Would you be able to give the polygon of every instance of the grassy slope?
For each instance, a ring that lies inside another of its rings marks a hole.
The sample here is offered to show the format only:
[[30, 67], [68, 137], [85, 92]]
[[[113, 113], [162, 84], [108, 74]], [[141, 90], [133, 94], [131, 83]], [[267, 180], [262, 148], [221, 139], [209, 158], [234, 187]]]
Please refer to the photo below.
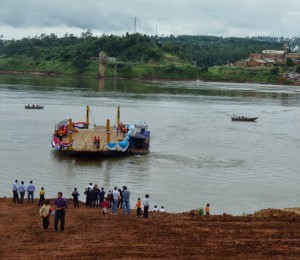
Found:
[[[156, 63], [155, 62], [149, 63], [121, 64], [116, 65], [107, 64], [106, 69], [106, 77], [113, 77], [136, 78], [147, 78], [170, 79], [176, 80], [199, 79], [207, 81], [242, 82], [268, 83], [277, 84], [275, 83], [292, 84], [288, 81], [280, 81], [280, 77], [271, 73], [271, 67], [261, 67], [251, 68], [220, 66], [215, 66], [210, 68], [206, 71], [202, 71], [197, 67], [186, 63], [175, 56], [165, 54], [162, 62]], [[78, 71], [73, 67], [71, 63], [52, 60], [35, 61], [32, 57], [20, 56], [15, 57], [0, 57], [0, 70], [7, 70], [27, 72], [54, 73], [70, 75], [79, 75]], [[99, 70], [98, 61], [91, 61], [90, 63], [83, 71], [80, 75], [89, 76], [98, 76]]]

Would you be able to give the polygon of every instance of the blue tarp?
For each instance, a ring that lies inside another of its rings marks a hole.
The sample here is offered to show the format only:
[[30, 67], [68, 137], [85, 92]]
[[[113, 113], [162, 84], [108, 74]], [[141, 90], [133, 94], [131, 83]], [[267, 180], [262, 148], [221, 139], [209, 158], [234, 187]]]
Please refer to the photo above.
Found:
[[129, 141], [125, 139], [126, 140], [124, 140], [120, 142], [115, 142], [109, 143], [107, 144], [107, 148], [110, 150], [116, 150], [124, 152], [126, 151], [129, 145]]

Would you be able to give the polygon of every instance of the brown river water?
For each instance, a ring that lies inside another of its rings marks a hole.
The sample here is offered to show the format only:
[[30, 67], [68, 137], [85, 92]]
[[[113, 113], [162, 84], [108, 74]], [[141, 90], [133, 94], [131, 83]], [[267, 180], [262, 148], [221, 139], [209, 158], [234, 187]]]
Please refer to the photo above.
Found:
[[[300, 87], [245, 84], [196, 82], [107, 80], [101, 82], [95, 78], [39, 77], [20, 75], [0, 75], [0, 113], [1, 117], [0, 140], [0, 196], [12, 196], [12, 184], [15, 179], [22, 180], [27, 184], [32, 179], [36, 185], [36, 198], [40, 187], [45, 187], [47, 197], [54, 197], [58, 191], [62, 191], [65, 197], [69, 197], [74, 187], [78, 188], [81, 200], [85, 200], [83, 192], [89, 181], [108, 190], [115, 186], [126, 185], [131, 193], [131, 207], [139, 196], [143, 198], [146, 193], [150, 194], [151, 207], [164, 205], [167, 212], [180, 212], [202, 207], [207, 203], [211, 203], [211, 212], [216, 215], [225, 212], [235, 214], [251, 213], [262, 208], [278, 208], [300, 206], [300, 133]], [[93, 123], [103, 126], [108, 118], [114, 123], [116, 119], [116, 107], [121, 106], [121, 121], [134, 124], [141, 120], [147, 121], [151, 134], [150, 154], [145, 156], [88, 159], [67, 157], [60, 157], [53, 153], [50, 142], [54, 129], [54, 125], [63, 119], [71, 118], [75, 121], [85, 121], [85, 105], [90, 105]], [[259, 117], [256, 122], [231, 122], [232, 113], [241, 115]], [[26, 104], [38, 104], [46, 106], [43, 110], [24, 110]]]

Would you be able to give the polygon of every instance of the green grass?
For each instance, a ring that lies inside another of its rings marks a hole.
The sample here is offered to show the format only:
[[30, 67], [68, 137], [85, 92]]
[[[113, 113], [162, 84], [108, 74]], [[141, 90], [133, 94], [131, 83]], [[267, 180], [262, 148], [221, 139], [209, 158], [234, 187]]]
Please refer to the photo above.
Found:
[[[278, 76], [271, 73], [272, 67], [258, 67], [250, 68], [230, 66], [217, 66], [211, 67], [206, 70], [202, 70], [195, 66], [185, 63], [177, 57], [170, 55], [165, 55], [163, 62], [157, 63], [133, 63], [112, 65], [111, 63], [106, 65], [106, 77], [140, 78], [152, 78], [178, 80], [194, 80], [199, 79], [207, 81], [237, 82], [268, 83], [274, 84], [279, 83], [289, 85], [294, 83], [289, 80], [280, 80], [280, 75], [284, 73], [284, 68], [280, 68]], [[99, 62], [94, 60], [89, 62], [88, 66], [84, 67], [80, 73], [71, 62], [64, 62], [57, 60], [35, 60], [31, 57], [21, 56], [14, 56], [10, 57], [4, 56], [0, 56], [0, 70], [10, 70], [26, 72], [55, 73], [69, 75], [99, 76]]]
[[240, 67], [217, 66], [209, 68], [207, 72], [203, 72], [201, 76], [203, 80], [214, 81], [224, 81], [245, 82], [262, 83], [260, 82], [269, 83], [273, 83], [273, 84], [278, 82], [278, 76], [271, 73], [271, 67], [264, 67], [248, 68]]

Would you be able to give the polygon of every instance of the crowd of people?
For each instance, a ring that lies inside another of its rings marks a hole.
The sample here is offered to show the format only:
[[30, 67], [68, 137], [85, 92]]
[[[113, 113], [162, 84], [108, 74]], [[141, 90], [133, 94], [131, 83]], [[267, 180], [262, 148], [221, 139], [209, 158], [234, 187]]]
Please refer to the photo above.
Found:
[[[95, 208], [101, 207], [103, 211], [103, 213], [106, 217], [109, 208], [112, 215], [117, 215], [117, 208], [122, 209], [124, 215], [129, 214], [131, 210], [130, 205], [130, 193], [127, 188], [127, 186], [123, 186], [122, 189], [116, 186], [106, 194], [104, 188], [99, 188], [96, 183], [93, 187], [92, 182], [85, 188], [84, 195], [86, 196], [85, 205], [86, 207]], [[140, 198], [138, 198], [135, 207], [137, 211], [136, 213], [137, 217], [144, 216], [144, 218], [148, 218], [148, 213], [150, 204], [149, 203], [149, 196], [150, 195], [146, 194], [142, 202]], [[72, 193], [74, 207], [79, 207], [78, 201], [79, 194], [76, 187]], [[145, 208], [142, 211], [142, 205]]]
[[[117, 209], [122, 209], [124, 215], [129, 215], [131, 211], [130, 204], [130, 192], [127, 188], [127, 186], [123, 186], [122, 189], [116, 186], [106, 194], [105, 188], [99, 188], [96, 183], [95, 185], [90, 184], [84, 189], [85, 201], [85, 207], [92, 208], [101, 208], [103, 216], [107, 218], [110, 209], [112, 215], [117, 215]], [[67, 200], [63, 198], [62, 192], [58, 192], [57, 197], [54, 201], [54, 208], [50, 204], [50, 200], [45, 198], [46, 191], [44, 187], [41, 187], [39, 194], [39, 198], [38, 205], [40, 208], [39, 212], [41, 217], [44, 230], [48, 230], [49, 226], [49, 218], [52, 213], [54, 216], [54, 227], [55, 231], [58, 231], [58, 225], [60, 221], [60, 230], [64, 232], [65, 222], [65, 210], [68, 206]], [[34, 201], [34, 193], [36, 188], [32, 180], [29, 183], [26, 188], [24, 181], [20, 183], [16, 179], [12, 186], [13, 194], [13, 203], [24, 203], [24, 197], [27, 190], [27, 202], [29, 203]], [[149, 194], [146, 194], [142, 201], [139, 197], [135, 203], [136, 215], [138, 217], [149, 218], [150, 198]], [[76, 187], [71, 194], [73, 201], [74, 207], [80, 207], [79, 198], [80, 195]], [[154, 206], [154, 211], [165, 212], [163, 205], [158, 211], [157, 205]]]

